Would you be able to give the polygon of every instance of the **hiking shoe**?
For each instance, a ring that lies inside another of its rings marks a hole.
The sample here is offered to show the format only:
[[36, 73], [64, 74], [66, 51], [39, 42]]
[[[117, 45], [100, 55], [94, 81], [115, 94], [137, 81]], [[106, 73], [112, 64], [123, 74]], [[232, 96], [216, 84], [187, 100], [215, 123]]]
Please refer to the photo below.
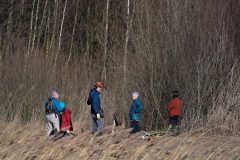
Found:
[[53, 136], [58, 132], [57, 129], [53, 129], [50, 133], [49, 136]]
[[101, 132], [97, 132], [95, 135], [96, 137], [101, 136], [104, 134]]
[[140, 132], [140, 130], [137, 130], [137, 131], [133, 129], [134, 130], [132, 130], [128, 133], [133, 134], [134, 134], [138, 132]]
[[66, 137], [70, 136], [70, 133], [66, 133], [65, 132], [64, 137]]

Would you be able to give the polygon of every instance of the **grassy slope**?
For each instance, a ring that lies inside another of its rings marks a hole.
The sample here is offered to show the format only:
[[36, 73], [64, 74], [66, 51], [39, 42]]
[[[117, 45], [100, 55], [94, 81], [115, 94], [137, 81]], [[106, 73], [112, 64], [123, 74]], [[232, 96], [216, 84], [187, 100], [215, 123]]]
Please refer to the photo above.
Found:
[[171, 160], [178, 159], [218, 159], [222, 160], [233, 159], [233, 160], [240, 159], [240, 137], [218, 137], [216, 136], [208, 137], [201, 133], [190, 135], [184, 134], [177, 137], [158, 137], [150, 141], [146, 141], [142, 140], [140, 135], [138, 134], [129, 137], [128, 134], [129, 130], [119, 129], [119, 131], [115, 133], [110, 133], [110, 129], [106, 129], [106, 134], [100, 137], [95, 137], [89, 134], [89, 130], [80, 134], [79, 132], [75, 131], [78, 135], [65, 138], [54, 142], [46, 140], [44, 127], [37, 124], [33, 125], [28, 125], [22, 126], [15, 123], [8, 124], [0, 123], [0, 159], [7, 159], [11, 160], [20, 159], [31, 159], [29, 160], [38, 159], [66, 159], [71, 160], [98, 159], [167, 159]]

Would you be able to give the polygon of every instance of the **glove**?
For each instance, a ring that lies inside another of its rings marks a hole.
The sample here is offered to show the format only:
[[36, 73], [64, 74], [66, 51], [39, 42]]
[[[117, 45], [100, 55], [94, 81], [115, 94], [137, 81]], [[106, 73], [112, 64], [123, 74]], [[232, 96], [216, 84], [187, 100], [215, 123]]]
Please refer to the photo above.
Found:
[[97, 119], [100, 119], [100, 114], [98, 112], [97, 117]]

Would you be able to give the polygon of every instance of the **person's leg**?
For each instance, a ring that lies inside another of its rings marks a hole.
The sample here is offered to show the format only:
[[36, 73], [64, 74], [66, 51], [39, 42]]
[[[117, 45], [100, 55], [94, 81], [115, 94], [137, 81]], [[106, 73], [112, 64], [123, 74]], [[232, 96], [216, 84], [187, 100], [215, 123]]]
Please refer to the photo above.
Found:
[[130, 133], [132, 134], [140, 131], [139, 121], [133, 120], [132, 122], [131, 120], [132, 130]]
[[171, 127], [170, 128], [171, 133], [172, 132], [173, 133], [171, 134], [175, 136], [180, 134], [180, 129], [178, 125], [179, 125], [179, 116], [170, 116], [169, 118], [169, 122]]
[[60, 114], [58, 117], [59, 125], [60, 130], [61, 129], [62, 117]]
[[174, 116], [175, 127], [176, 126], [180, 125], [179, 124], [179, 116]]
[[50, 136], [50, 134], [53, 130], [53, 127], [51, 121], [50, 123], [50, 119], [49, 115], [46, 115], [46, 121], [47, 125], [46, 128], [47, 132], [47, 136]]
[[136, 121], [135, 124], [135, 128], [136, 132], [139, 132], [141, 129], [139, 125], [139, 121]]
[[140, 131], [139, 121], [134, 121], [134, 129], [135, 133]]
[[98, 127], [97, 128], [97, 132], [98, 134], [102, 134], [104, 127], [104, 120], [105, 119], [101, 118], [97, 120]]
[[173, 116], [169, 116], [169, 124], [173, 126], [175, 126], [175, 121]]
[[59, 120], [58, 115], [54, 114], [51, 114], [51, 121], [53, 125], [53, 128], [58, 132], [60, 132]]
[[134, 132], [134, 121], [132, 120], [130, 121], [131, 125], [131, 129], [132, 129], [130, 132], [130, 134], [133, 134]]
[[91, 133], [93, 133], [94, 134], [97, 130], [97, 123], [95, 117], [95, 115], [93, 114], [91, 114]]
[[180, 135], [180, 117], [179, 116], [175, 116], [175, 120], [176, 124], [175, 129], [175, 134], [176, 136]]
[[170, 125], [171, 123], [174, 127], [175, 126], [179, 125], [179, 116], [171, 116], [170, 119]]
[[131, 122], [131, 128], [133, 129], [134, 128], [134, 124], [133, 120], [129, 121]]

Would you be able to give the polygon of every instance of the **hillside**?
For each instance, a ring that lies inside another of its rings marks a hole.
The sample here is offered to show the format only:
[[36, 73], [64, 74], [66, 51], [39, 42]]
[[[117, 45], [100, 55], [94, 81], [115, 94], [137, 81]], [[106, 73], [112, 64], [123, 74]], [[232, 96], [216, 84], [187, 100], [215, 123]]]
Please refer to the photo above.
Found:
[[[0, 0], [0, 141], [0, 160], [63, 160], [68, 159], [72, 160], [105, 159], [109, 160], [120, 159], [139, 159], [152, 160], [157, 159], [178, 160], [240, 160], [240, 35], [240, 0], [112, 0]], [[104, 124], [112, 124], [114, 113], [118, 113], [119, 121], [128, 126], [133, 98], [132, 93], [137, 93], [142, 105], [138, 104], [137, 117], [141, 119], [140, 125], [143, 129], [148, 131], [165, 129], [169, 124], [169, 114], [174, 122], [179, 114], [184, 134], [174, 137], [165, 135], [148, 140], [142, 138], [144, 132], [129, 136], [129, 129], [119, 128], [116, 133], [111, 133], [111, 126], [107, 126], [104, 135], [100, 137], [94, 137], [89, 131], [90, 107], [87, 102], [91, 90], [97, 86], [95, 82], [102, 82], [101, 97], [97, 97], [98, 107], [104, 110]], [[65, 107], [71, 109], [75, 135], [56, 141], [47, 140], [44, 118], [46, 110], [43, 103], [51, 96], [52, 91], [59, 92], [58, 100], [65, 103]], [[177, 96], [180, 98], [176, 106], [170, 108], [171, 100]]]
[[32, 125], [26, 125], [22, 126], [16, 123], [7, 124], [1, 123], [0, 126], [1, 131], [0, 134], [0, 159], [12, 160], [19, 159], [29, 160], [40, 159], [48, 160], [63, 159], [75, 160], [94, 159], [138, 159], [136, 160], [145, 159], [153, 159], [171, 160], [178, 159], [182, 160], [187, 159], [201, 160], [204, 159], [235, 160], [240, 159], [240, 137], [234, 137], [212, 136], [206, 136], [202, 131], [194, 134], [183, 134], [177, 137], [157, 137], [149, 141], [141, 140], [141, 133], [131, 136], [128, 135], [129, 130], [121, 129], [119, 128], [117, 132], [113, 133], [109, 132], [111, 127], [106, 128], [106, 133], [100, 137], [95, 137], [89, 134], [89, 130], [82, 133], [75, 131], [77, 135], [64, 138], [54, 142], [46, 140], [44, 127], [38, 124]]

